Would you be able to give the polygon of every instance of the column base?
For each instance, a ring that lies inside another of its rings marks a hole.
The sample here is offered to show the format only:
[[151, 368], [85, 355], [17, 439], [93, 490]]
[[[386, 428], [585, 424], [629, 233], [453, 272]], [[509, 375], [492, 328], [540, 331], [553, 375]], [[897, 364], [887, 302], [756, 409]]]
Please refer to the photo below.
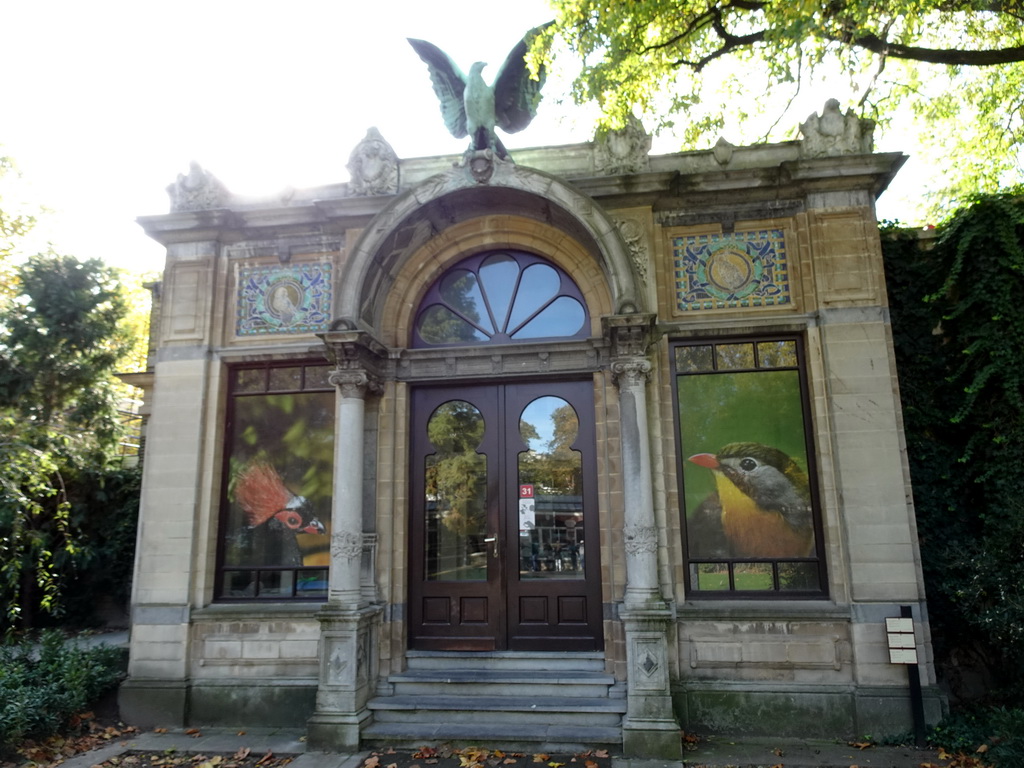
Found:
[[654, 760], [682, 761], [683, 756], [681, 730], [674, 721], [652, 720], [641, 720], [628, 718], [624, 721], [622, 730], [623, 752], [626, 757]]
[[360, 746], [360, 736], [363, 728], [372, 717], [368, 709], [352, 714], [320, 713], [314, 714], [306, 723], [306, 743], [312, 751], [325, 752], [356, 752]]
[[117, 699], [120, 717], [127, 723], [140, 728], [165, 727], [182, 727], [187, 725], [187, 712], [188, 686], [184, 680], [164, 680], [129, 678], [118, 689]]

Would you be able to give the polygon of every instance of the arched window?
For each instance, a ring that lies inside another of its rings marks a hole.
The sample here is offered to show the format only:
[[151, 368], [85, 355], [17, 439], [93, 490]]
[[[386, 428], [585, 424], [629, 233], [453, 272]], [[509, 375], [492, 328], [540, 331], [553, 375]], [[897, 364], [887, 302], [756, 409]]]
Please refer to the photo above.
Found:
[[579, 288], [565, 272], [541, 257], [521, 251], [503, 250], [483, 253], [465, 259], [445, 272], [427, 292], [417, 311], [413, 332], [412, 347], [422, 347], [518, 343], [526, 341], [586, 338], [589, 334], [589, 314]]

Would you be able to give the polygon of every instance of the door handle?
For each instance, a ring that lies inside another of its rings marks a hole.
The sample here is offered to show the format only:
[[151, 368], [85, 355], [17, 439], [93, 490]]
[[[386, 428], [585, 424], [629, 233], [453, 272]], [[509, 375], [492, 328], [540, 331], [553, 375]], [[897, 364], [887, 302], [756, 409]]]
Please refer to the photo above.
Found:
[[493, 543], [492, 554], [493, 557], [498, 557], [497, 538], [495, 535], [490, 537], [485, 537], [484, 540], [485, 543]]

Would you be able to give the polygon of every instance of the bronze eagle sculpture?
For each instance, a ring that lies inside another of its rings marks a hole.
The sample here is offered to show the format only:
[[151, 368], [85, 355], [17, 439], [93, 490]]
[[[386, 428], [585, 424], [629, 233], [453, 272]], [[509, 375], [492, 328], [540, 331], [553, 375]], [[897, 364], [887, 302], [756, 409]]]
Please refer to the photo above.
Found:
[[532, 41], [549, 23], [530, 30], [507, 56], [492, 84], [488, 85], [481, 74], [486, 62], [472, 63], [468, 76], [464, 74], [448, 55], [436, 46], [424, 40], [408, 38], [409, 43], [428, 67], [434, 90], [440, 102], [441, 110], [446, 127], [455, 138], [471, 137], [469, 151], [492, 149], [499, 158], [508, 158], [507, 150], [495, 133], [495, 128], [500, 128], [507, 133], [516, 133], [527, 127], [536, 114], [546, 73], [542, 65], [535, 78], [531, 76], [525, 57]]

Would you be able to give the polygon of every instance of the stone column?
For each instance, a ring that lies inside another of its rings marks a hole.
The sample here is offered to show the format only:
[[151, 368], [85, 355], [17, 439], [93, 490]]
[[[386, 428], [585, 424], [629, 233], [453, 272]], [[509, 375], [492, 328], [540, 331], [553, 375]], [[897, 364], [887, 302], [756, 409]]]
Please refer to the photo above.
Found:
[[623, 534], [626, 559], [627, 582], [624, 605], [629, 609], [665, 605], [658, 586], [657, 563], [658, 537], [653, 504], [649, 438], [646, 417], [646, 384], [650, 377], [651, 365], [646, 359], [636, 358], [615, 361], [612, 365], [613, 376], [619, 390], [623, 491], [625, 501]]
[[336, 367], [329, 379], [338, 389], [335, 442], [334, 493], [332, 514], [331, 561], [327, 602], [320, 612], [320, 669], [315, 711], [307, 725], [307, 739], [313, 749], [328, 751], [351, 751], [359, 746], [361, 729], [371, 716], [365, 705], [370, 696], [370, 684], [377, 676], [377, 641], [381, 607], [372, 603], [368, 596], [374, 593], [362, 584], [364, 552], [373, 546], [373, 533], [363, 533], [365, 398], [382, 393], [381, 376], [386, 350], [365, 333], [354, 331], [336, 331], [322, 335]]
[[626, 756], [667, 760], [682, 760], [681, 733], [672, 706], [668, 661], [668, 652], [673, 616], [659, 588], [657, 559], [659, 544], [659, 534], [654, 511], [652, 484], [652, 468], [647, 420], [646, 385], [653, 369], [646, 353], [653, 339], [654, 315], [635, 314], [604, 318], [605, 328], [612, 352], [611, 368], [619, 393], [624, 507], [624, 543], [627, 581], [624, 602], [620, 614], [625, 629], [628, 673], [627, 712], [623, 722], [623, 749]]
[[331, 561], [328, 598], [329, 603], [352, 608], [359, 607], [361, 595], [360, 575], [363, 546], [363, 464], [364, 452], [365, 398], [368, 390], [380, 390], [380, 385], [361, 369], [337, 369], [330, 374], [330, 380], [338, 389], [336, 416], [334, 480], [331, 545]]

